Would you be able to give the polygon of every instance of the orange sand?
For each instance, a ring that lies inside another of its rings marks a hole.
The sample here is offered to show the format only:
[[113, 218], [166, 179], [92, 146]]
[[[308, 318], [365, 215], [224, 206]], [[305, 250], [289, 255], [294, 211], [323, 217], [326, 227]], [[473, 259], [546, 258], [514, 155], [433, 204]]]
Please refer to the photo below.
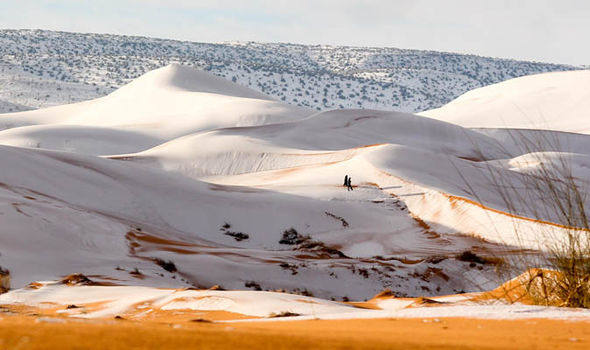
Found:
[[549, 320], [528, 320], [506, 321], [452, 318], [448, 319], [393, 319], [271, 322], [257, 323], [253, 322], [237, 323], [169, 322], [134, 321], [126, 320], [97, 320], [89, 321], [60, 319], [64, 323], [56, 323], [31, 316], [9, 316], [2, 314], [0, 321], [0, 349], [130, 349], [182, 349], [192, 348], [199, 349], [427, 349], [590, 349], [590, 323]]

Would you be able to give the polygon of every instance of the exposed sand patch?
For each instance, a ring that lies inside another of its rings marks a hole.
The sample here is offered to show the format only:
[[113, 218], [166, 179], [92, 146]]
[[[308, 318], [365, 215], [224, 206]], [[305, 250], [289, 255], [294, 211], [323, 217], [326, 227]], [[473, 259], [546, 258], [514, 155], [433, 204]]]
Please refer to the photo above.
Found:
[[515, 321], [479, 320], [458, 318], [446, 319], [397, 319], [279, 322], [222, 324], [216, 323], [181, 321], [158, 322], [152, 321], [136, 322], [128, 319], [104, 321], [76, 321], [26, 316], [3, 316], [0, 320], [0, 336], [2, 346], [8, 348], [35, 349], [57, 348], [62, 349], [126, 349], [130, 348], [175, 349], [181, 348], [218, 349], [363, 349], [534, 349], [542, 348], [560, 349], [587, 349], [590, 345], [590, 323], [552, 320], [521, 320]]

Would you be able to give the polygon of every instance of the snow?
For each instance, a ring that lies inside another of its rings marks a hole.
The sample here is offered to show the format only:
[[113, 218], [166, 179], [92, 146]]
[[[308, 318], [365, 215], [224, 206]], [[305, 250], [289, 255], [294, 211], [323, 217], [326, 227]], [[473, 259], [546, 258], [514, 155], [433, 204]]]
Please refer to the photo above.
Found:
[[53, 149], [92, 155], [105, 155], [136, 152], [156, 146], [162, 143], [162, 139], [129, 130], [90, 126], [68, 125], [33, 125], [8, 129], [0, 132], [0, 144], [15, 146], [19, 147]]
[[[0, 119], [0, 128], [12, 128], [16, 126], [41, 125], [81, 126], [113, 129], [113, 133], [131, 132], [142, 135], [146, 138], [143, 143], [148, 145], [153, 138], [170, 139], [196, 132], [231, 126], [247, 126], [298, 119], [311, 114], [309, 111], [270, 100], [258, 93], [223, 80], [205, 72], [199, 72], [173, 64], [148, 73], [131, 83], [105, 97], [79, 103], [13, 114], [4, 114]], [[47, 137], [38, 128], [35, 134], [28, 134], [27, 143], [43, 143], [52, 138], [53, 129], [47, 130]], [[84, 129], [75, 130], [69, 129], [70, 138], [84, 138]], [[127, 153], [123, 144], [121, 150], [114, 153]], [[227, 89], [227, 95], [214, 92]], [[57, 149], [65, 150], [63, 146]]]
[[[26, 289], [14, 290], [0, 296], [0, 305], [25, 305], [42, 307], [54, 304], [63, 306], [73, 304], [82, 308], [86, 305], [100, 304], [97, 310], [82, 313], [68, 312], [67, 317], [87, 318], [91, 319], [122, 315], [138, 310], [146, 311], [155, 310], [173, 311], [178, 310], [207, 311], [226, 311], [249, 316], [259, 317], [263, 319], [251, 319], [247, 321], [282, 321], [320, 319], [414, 318], [433, 319], [447, 317], [461, 317], [491, 319], [520, 319], [539, 318], [581, 320], [590, 320], [590, 310], [499, 303], [476, 303], [451, 296], [442, 304], [427, 307], [415, 306], [412, 299], [384, 299], [377, 302], [378, 310], [362, 309], [340, 303], [310, 297], [281, 293], [253, 291], [223, 291], [159, 289], [133, 286], [66, 286], [44, 281], [42, 286], [37, 289]], [[298, 314], [298, 316], [275, 318], [270, 317], [285, 312]], [[441, 303], [446, 298], [440, 298]]]
[[140, 78], [133, 81], [116, 91], [111, 95], [115, 96], [138, 95], [149, 94], [153, 91], [170, 90], [207, 93], [214, 94], [220, 94], [227, 96], [257, 99], [268, 100], [272, 100], [272, 98], [248, 88], [235, 84], [230, 83], [228, 80], [218, 77], [204, 71], [194, 69], [174, 63], [169, 65], [164, 68], [151, 71], [145, 74]]
[[[153, 163], [169, 171], [176, 171], [188, 176], [196, 177], [214, 175], [227, 175], [287, 168], [306, 165], [323, 164], [348, 160], [365, 151], [362, 147], [389, 143], [446, 153], [459, 157], [476, 157], [480, 154], [474, 149], [473, 144], [481, 145], [485, 155], [492, 154], [495, 143], [493, 138], [451, 124], [404, 113], [367, 110], [338, 110], [319, 113], [302, 120], [254, 127], [232, 128], [220, 129], [206, 133], [198, 133], [179, 138], [144, 152], [123, 156], [128, 160], [136, 159], [142, 163]], [[197, 146], [204, 144], [211, 145], [206, 148]]]
[[[319, 276], [334, 271], [344, 276], [352, 274], [350, 267], [355, 261], [343, 262], [341, 266], [326, 270], [321, 261], [315, 266], [313, 259], [295, 278], [277, 265], [284, 260], [298, 266], [297, 253], [278, 243], [284, 230], [293, 227], [304, 233], [338, 232], [342, 230], [342, 223], [326, 215], [325, 211], [345, 216], [349, 223], [346, 235], [357, 235], [378, 229], [384, 238], [393, 232], [410, 238], [418, 229], [411, 219], [389, 215], [390, 209], [354, 202], [315, 199], [263, 190], [248, 190], [224, 186], [215, 186], [131, 164], [88, 156], [1, 146], [0, 164], [11, 164], [11, 168], [0, 175], [0, 182], [11, 186], [2, 187], [4, 224], [7, 229], [0, 238], [3, 246], [2, 265], [11, 270], [14, 288], [37, 279], [54, 278], [75, 272], [111, 276], [127, 283], [181, 285], [186, 282], [158, 276], [160, 268], [139, 258], [158, 256], [173, 260], [184, 273], [200, 283], [221, 284], [243, 289], [245, 282], [266, 280], [272, 274], [268, 287], [295, 288], [305, 285], [325, 294], [342, 292], [350, 279], [365, 280], [361, 276], [333, 279], [318, 286], [313, 283]], [[164, 241], [182, 242], [189, 254], [165, 252], [175, 246], [164, 243], [154, 251], [139, 251], [136, 256], [129, 256], [129, 246], [134, 243], [125, 233], [136, 226]], [[376, 279], [345, 291], [353, 295], [373, 294], [383, 288], [382, 282]], [[238, 243], [219, 231], [224, 222], [230, 222], [233, 230], [250, 234], [249, 240]], [[148, 277], [138, 281], [127, 273], [137, 266]], [[261, 265], [259, 259], [276, 262]], [[404, 288], [418, 288], [414, 284]], [[119, 265], [124, 271], [114, 270]]]
[[590, 70], [547, 73], [520, 77], [470, 91], [440, 108], [420, 113], [425, 116], [457, 124], [466, 127], [545, 129], [581, 133], [590, 133], [590, 123], [588, 119], [588, 111], [590, 107], [590, 93], [587, 88], [590, 84]]
[[[353, 313], [345, 315], [320, 315], [316, 318], [323, 319], [348, 319], [371, 318], [419, 318], [428, 319], [448, 317], [459, 317], [481, 319], [500, 319], [504, 320], [541, 318], [554, 319], [587, 320], [590, 316], [590, 311], [583, 309], [568, 309], [553, 307], [532, 306], [519, 304], [476, 305], [472, 304], [470, 305], [460, 305], [429, 307], [417, 307], [398, 309], [399, 305], [395, 308], [390, 310], [387, 309], [374, 311]], [[300, 319], [312, 319], [309, 317], [301, 317]]]
[[75, 304], [79, 306], [97, 303], [104, 303], [103, 307], [96, 311], [75, 316], [83, 318], [98, 318], [123, 314], [133, 309], [139, 305], [144, 309], [148, 308], [166, 310], [183, 310], [226, 311], [250, 316], [265, 317], [287, 311], [303, 315], [334, 314], [350, 312], [356, 308], [335, 302], [302, 296], [282, 293], [243, 291], [174, 290], [132, 286], [80, 286], [72, 287], [46, 282], [47, 284], [37, 289], [27, 289], [15, 290], [0, 296], [0, 303], [5, 305], [24, 304], [32, 306], [37, 306], [49, 303], [64, 305]]
[[[115, 281], [120, 285], [175, 288], [194, 286], [202, 289], [221, 284], [226, 289], [286, 290], [328, 298], [366, 299], [386, 288], [407, 296], [447, 294], [495, 287], [498, 283], [492, 264], [475, 268], [455, 257], [467, 249], [502, 255], [509, 248], [542, 248], [563, 238], [557, 217], [547, 214], [540, 223], [527, 206], [518, 207], [514, 217], [484, 171], [491, 165], [509, 184], [523, 186], [538, 160], [553, 161], [560, 155], [570, 156], [577, 176], [588, 179], [588, 136], [554, 131], [523, 131], [529, 135], [547, 134], [561, 142], [523, 152], [509, 137], [509, 129], [476, 129], [407, 113], [357, 109], [316, 112], [282, 103], [204, 72], [174, 64], [152, 71], [105, 97], [84, 102], [0, 116], [0, 151], [0, 212], [2, 223], [0, 266], [10, 269], [13, 289], [37, 280], [57, 280], [71, 273], [83, 273], [98, 281]], [[233, 308], [234, 304], [216, 293], [215, 298], [188, 304], [178, 300], [165, 307], [206, 307]], [[281, 243], [283, 233], [293, 228], [305, 244], [291, 245]], [[536, 234], [547, 227], [555, 228], [556, 235], [548, 242]], [[351, 175], [355, 191], [347, 191], [341, 186], [344, 174]], [[466, 178], [478, 194], [468, 192]], [[165, 269], [162, 262], [171, 262], [175, 269]], [[542, 205], [542, 195], [532, 202]]]

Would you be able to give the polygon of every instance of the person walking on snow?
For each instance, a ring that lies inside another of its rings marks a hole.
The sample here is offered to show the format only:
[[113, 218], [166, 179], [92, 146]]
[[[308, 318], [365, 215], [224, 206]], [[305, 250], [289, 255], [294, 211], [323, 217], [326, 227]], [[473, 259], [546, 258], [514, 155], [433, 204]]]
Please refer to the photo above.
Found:
[[353, 189], [351, 182], [351, 178], [349, 175], [348, 179], [348, 183], [347, 185], [348, 191], [352, 191]]
[[344, 183], [343, 186], [348, 186], [348, 175], [345, 175], [344, 179]]

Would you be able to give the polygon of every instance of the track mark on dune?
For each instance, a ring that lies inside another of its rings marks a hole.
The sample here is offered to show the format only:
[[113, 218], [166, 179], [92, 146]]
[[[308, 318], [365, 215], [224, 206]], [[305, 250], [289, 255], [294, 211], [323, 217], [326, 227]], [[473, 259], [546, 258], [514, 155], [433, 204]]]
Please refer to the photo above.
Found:
[[15, 210], [19, 213], [28, 217], [32, 217], [32, 216], [23, 211], [23, 210], [19, 207], [25, 203], [21, 203], [13, 202], [11, 204]]
[[[403, 200], [397, 194], [387, 191], [376, 183], [374, 184], [377, 188], [395, 200], [391, 203], [398, 210], [402, 212], [406, 212], [411, 219], [421, 228], [423, 233], [426, 234], [429, 239], [436, 239], [442, 243], [440, 244], [447, 245], [452, 243], [449, 240], [443, 239], [440, 234], [436, 232], [423, 220], [415, 214], [411, 212]], [[374, 202], [377, 203], [382, 203], [388, 205], [390, 204], [385, 202], [385, 200]], [[401, 188], [401, 186], [394, 186], [394, 188]]]
[[343, 227], [348, 227], [349, 225], [347, 221], [343, 218], [334, 214], [331, 213], [327, 211], [325, 211], [325, 214], [330, 217], [335, 219], [341, 221]]

